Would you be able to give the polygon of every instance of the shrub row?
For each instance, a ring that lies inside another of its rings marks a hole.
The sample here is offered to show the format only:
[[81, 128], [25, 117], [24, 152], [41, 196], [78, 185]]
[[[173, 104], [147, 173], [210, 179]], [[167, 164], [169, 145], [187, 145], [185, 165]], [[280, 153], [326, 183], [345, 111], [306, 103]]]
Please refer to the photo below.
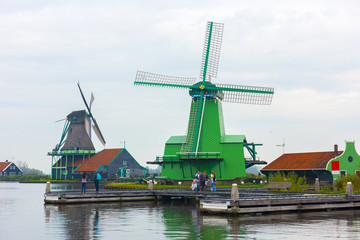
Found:
[[28, 175], [21, 175], [7, 176], [9, 175], [4, 176], [0, 176], [0, 181], [21, 181], [38, 180], [50, 180], [50, 175], [42, 175], [34, 174], [30, 174]]
[[289, 174], [285, 174], [283, 173], [278, 171], [278, 172], [269, 176], [269, 181], [272, 182], [291, 182], [292, 184], [290, 190], [290, 191], [295, 192], [299, 192], [303, 191], [303, 190], [302, 186], [306, 183], [305, 182], [303, 177], [299, 177], [295, 172], [290, 172]]

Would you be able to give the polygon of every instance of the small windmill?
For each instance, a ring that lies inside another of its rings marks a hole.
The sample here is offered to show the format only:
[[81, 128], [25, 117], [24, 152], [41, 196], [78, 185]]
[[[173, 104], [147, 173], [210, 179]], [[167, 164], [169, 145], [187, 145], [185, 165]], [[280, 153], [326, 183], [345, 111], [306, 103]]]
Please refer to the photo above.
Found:
[[78, 87], [81, 95], [86, 107], [87, 111], [83, 110], [71, 112], [67, 117], [65, 123], [61, 139], [59, 143], [54, 150], [58, 151], [59, 149], [66, 150], [95, 150], [94, 146], [91, 139], [91, 127], [93, 121], [93, 127], [94, 131], [102, 144], [105, 145], [105, 140], [102, 134], [96, 121], [91, 112], [91, 106], [94, 100], [93, 94], [91, 95], [90, 106], [87, 103], [84, 96], [79, 84], [78, 82]]
[[101, 143], [105, 146], [105, 140], [94, 117], [91, 112], [91, 106], [94, 100], [93, 94], [91, 95], [90, 106], [87, 103], [79, 84], [78, 85], [79, 89], [87, 110], [74, 111], [67, 115], [60, 141], [48, 155], [52, 156], [52, 162], [51, 179], [74, 179], [75, 162], [80, 159], [84, 160], [85, 158], [95, 154], [95, 148], [91, 139], [91, 126], [93, 121], [93, 128]]
[[[134, 85], [178, 88], [188, 90], [192, 100], [188, 127], [186, 136], [175, 138], [170, 138], [165, 148], [165, 153], [163, 158], [157, 158], [156, 162], [163, 165], [162, 174], [173, 179], [190, 179], [195, 168], [203, 171], [205, 167], [209, 172], [215, 169], [221, 174], [223, 179], [230, 179], [239, 174], [230, 170], [232, 162], [237, 161], [242, 162], [240, 168], [245, 171], [245, 159], [243, 155], [243, 150], [236, 149], [226, 152], [229, 147], [224, 145], [231, 142], [241, 144], [246, 144], [246, 140], [244, 136], [234, 135], [225, 135], [224, 123], [223, 119], [221, 102], [226, 102], [267, 105], [271, 104], [272, 97], [274, 93], [274, 88], [248, 86], [224, 84], [212, 83], [211, 80], [217, 77], [218, 66], [224, 25], [220, 23], [208, 22], [206, 30], [200, 73], [200, 81], [196, 82], [196, 78], [174, 77], [138, 71]], [[248, 150], [252, 152], [253, 158], [255, 160], [256, 151], [247, 146]], [[241, 155], [241, 159], [234, 160], [240, 156], [230, 156], [233, 153], [236, 155]], [[191, 174], [184, 172], [187, 165]], [[220, 161], [224, 166], [222, 171]], [[181, 169], [182, 177], [178, 174]]]
[[282, 147], [282, 148], [284, 154], [285, 146], [285, 141], [283, 137], [283, 142], [284, 143], [275, 145], [278, 147]]

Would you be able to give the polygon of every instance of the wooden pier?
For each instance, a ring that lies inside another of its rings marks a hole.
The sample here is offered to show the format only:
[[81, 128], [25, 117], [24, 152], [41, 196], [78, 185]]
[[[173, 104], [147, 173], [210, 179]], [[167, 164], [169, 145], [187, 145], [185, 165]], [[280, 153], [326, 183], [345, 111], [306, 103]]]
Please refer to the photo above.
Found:
[[146, 201], [162, 201], [176, 198], [185, 200], [192, 199], [199, 203], [200, 211], [204, 213], [217, 214], [228, 214], [237, 215], [258, 214], [288, 212], [315, 211], [324, 210], [349, 209], [360, 208], [360, 195], [318, 194], [291, 193], [270, 191], [265, 188], [238, 188], [232, 189], [220, 189], [215, 192], [206, 191], [202, 192], [192, 191], [189, 189], [151, 189], [136, 190], [132, 189], [116, 190], [104, 190], [97, 193], [94, 191], [90, 191], [85, 194], [83, 194], [78, 191], [50, 192], [46, 193], [43, 201], [48, 204], [65, 204], [88, 203], [123, 202]]
[[325, 195], [317, 194], [301, 195], [299, 194], [291, 196], [283, 194], [277, 194], [279, 195], [265, 198], [242, 199], [241, 197], [238, 201], [224, 200], [200, 200], [200, 212], [227, 214], [245, 214], [268, 213], [294, 211], [296, 212], [322, 210], [332, 210], [350, 208], [360, 208], [360, 196], [356, 196], [348, 197], [344, 195]]
[[198, 201], [201, 199], [209, 198], [214, 199], [224, 199], [228, 198], [230, 194], [230, 190], [220, 191], [215, 192], [205, 191], [201, 191], [199, 192], [188, 189], [171, 189], [151, 190], [145, 189], [141, 190], [127, 189], [122, 190], [104, 190], [97, 193], [94, 191], [89, 191], [85, 194], [83, 194], [78, 191], [63, 191], [51, 192], [45, 193], [44, 200], [45, 203], [60, 204], [88, 203], [114, 202], [137, 201], [144, 201], [177, 198], [190, 199], [194, 199]]
[[244, 193], [239, 193], [239, 189], [236, 184], [233, 184], [231, 192], [231, 198], [227, 200], [204, 199], [200, 201], [200, 212], [243, 215], [248, 214], [276, 213], [293, 211], [291, 212], [311, 211], [345, 209], [352, 209], [360, 207], [360, 195], [353, 195], [351, 183], [348, 183], [347, 190], [345, 195], [335, 194], [315, 194], [293, 193], [286, 193], [270, 191], [260, 191]]

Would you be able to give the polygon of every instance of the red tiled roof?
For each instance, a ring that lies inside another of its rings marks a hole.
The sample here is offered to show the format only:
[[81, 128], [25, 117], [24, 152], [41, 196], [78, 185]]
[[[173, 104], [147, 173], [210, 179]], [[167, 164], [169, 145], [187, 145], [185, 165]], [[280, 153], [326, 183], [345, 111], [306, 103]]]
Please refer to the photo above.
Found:
[[320, 152], [298, 153], [290, 153], [284, 154], [263, 168], [262, 170], [296, 170], [317, 169], [325, 169], [328, 162], [332, 159], [336, 157], [342, 155], [343, 151], [336, 153], [333, 151], [328, 152]]
[[108, 166], [116, 157], [123, 149], [124, 148], [120, 148], [118, 149], [105, 149], [102, 151], [88, 158], [85, 158], [84, 163], [80, 164], [80, 165], [76, 170], [77, 172], [84, 171], [96, 171], [98, 167], [102, 164], [104, 166]]
[[0, 162], [0, 172], [4, 171], [11, 163], [12, 162]]

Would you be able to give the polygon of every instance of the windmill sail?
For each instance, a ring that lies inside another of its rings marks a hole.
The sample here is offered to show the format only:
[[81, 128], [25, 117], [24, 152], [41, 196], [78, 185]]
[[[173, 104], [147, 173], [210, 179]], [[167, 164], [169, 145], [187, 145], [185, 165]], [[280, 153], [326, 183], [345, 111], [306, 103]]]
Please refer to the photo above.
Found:
[[220, 55], [222, 40], [224, 24], [220, 23], [208, 22], [204, 43], [201, 65], [200, 78], [204, 81], [210, 81], [211, 78], [217, 78], [218, 67]]
[[222, 91], [224, 95], [222, 101], [225, 102], [240, 103], [249, 104], [266, 105], [270, 105], [271, 103], [274, 92], [274, 88], [263, 87], [247, 86], [238, 85], [224, 84], [216, 84], [216, 89]]
[[135, 85], [151, 86], [164, 87], [168, 87], [181, 88], [188, 89], [195, 83], [196, 79], [197, 78], [181, 77], [175, 77], [157, 74], [145, 72], [143, 71], [137, 71], [136, 78], [134, 84]]
[[91, 112], [89, 107], [86, 101], [82, 91], [80, 87], [79, 83], [77, 84], [81, 94], [82, 98], [87, 109], [90, 116], [91, 116]]
[[101, 143], [105, 146], [105, 142], [106, 143], [104, 138], [103, 137], [103, 136], [98, 126], [97, 125], [93, 125], [93, 129], [98, 138]]
[[92, 117], [93, 123], [94, 123], [93, 128], [97, 136], [101, 143], [105, 146], [105, 142], [106, 143], [104, 138], [96, 121], [95, 118]]
[[[78, 87], [80, 91], [82, 98], [86, 107], [87, 108], [89, 117], [93, 122], [94, 123], [93, 128], [97, 136], [101, 143], [105, 146], [105, 140], [102, 134], [96, 121], [91, 112], [91, 110], [87, 103], [82, 91], [78, 82]], [[93, 95], [92, 93], [91, 100], [90, 107], [94, 99]], [[90, 134], [90, 128], [89, 130], [89, 136]]]
[[95, 99], [93, 93], [91, 93], [90, 106], [90, 110], [91, 108], [91, 107], [93, 103], [93, 102]]

